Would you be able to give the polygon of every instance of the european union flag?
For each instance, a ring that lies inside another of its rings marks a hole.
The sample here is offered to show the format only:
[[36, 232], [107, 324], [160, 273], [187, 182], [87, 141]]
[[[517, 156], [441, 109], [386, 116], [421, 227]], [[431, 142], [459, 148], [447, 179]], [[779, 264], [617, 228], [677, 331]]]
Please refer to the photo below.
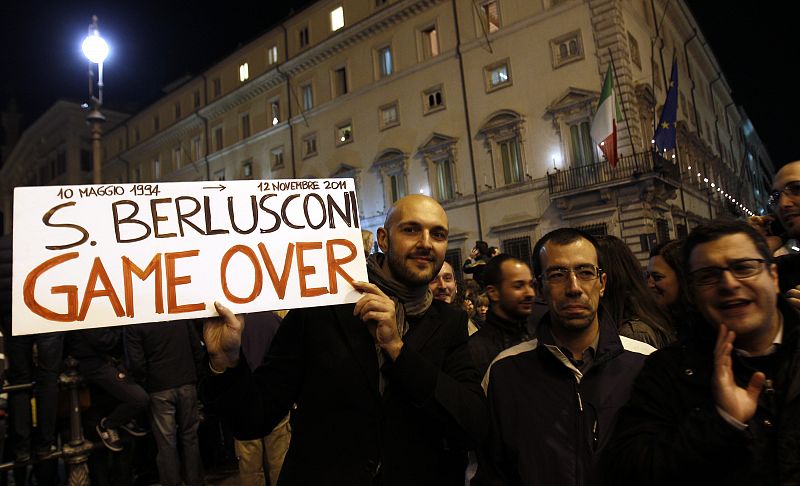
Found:
[[676, 148], [676, 127], [677, 115], [678, 93], [678, 78], [677, 59], [673, 60], [670, 82], [665, 102], [658, 125], [655, 131], [654, 138], [656, 149], [660, 152], [667, 150], [671, 150]]

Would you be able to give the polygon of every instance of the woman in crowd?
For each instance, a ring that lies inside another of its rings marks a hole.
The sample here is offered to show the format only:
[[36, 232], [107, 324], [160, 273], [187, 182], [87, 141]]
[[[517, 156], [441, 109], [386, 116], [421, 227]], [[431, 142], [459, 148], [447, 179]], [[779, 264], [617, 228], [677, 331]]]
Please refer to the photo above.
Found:
[[607, 275], [606, 289], [602, 299], [602, 306], [612, 317], [617, 325], [620, 335], [641, 341], [658, 348], [664, 347], [674, 339], [669, 317], [666, 312], [656, 301], [652, 293], [648, 289], [643, 278], [641, 265], [626, 244], [618, 238], [607, 235], [597, 238], [601, 251], [604, 271]]
[[669, 313], [673, 327], [676, 331], [678, 339], [684, 337], [687, 331], [689, 302], [685, 278], [683, 274], [685, 266], [681, 254], [682, 241], [671, 240], [654, 247], [651, 251], [647, 267], [646, 278], [648, 287], [661, 307]]

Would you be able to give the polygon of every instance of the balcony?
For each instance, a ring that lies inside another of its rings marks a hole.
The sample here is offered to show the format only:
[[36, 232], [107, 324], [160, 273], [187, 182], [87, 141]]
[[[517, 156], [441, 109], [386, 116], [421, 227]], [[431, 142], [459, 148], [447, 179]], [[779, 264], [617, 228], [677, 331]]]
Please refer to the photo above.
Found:
[[654, 152], [645, 152], [619, 158], [616, 167], [611, 167], [610, 163], [605, 161], [590, 165], [557, 171], [548, 175], [548, 186], [551, 197], [566, 196], [573, 192], [584, 192], [588, 190], [617, 185], [649, 178], [661, 178], [677, 186], [680, 182], [680, 170], [678, 165]]

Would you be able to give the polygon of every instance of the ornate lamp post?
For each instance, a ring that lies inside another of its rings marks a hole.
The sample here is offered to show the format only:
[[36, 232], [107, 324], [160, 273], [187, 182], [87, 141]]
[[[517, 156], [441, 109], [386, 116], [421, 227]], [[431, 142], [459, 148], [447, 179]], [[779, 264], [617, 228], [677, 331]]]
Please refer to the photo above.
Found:
[[[89, 61], [88, 70], [90, 105], [86, 119], [91, 128], [93, 167], [93, 184], [102, 184], [102, 125], [106, 120], [100, 110], [102, 106], [103, 74], [103, 63], [109, 52], [108, 44], [99, 34], [97, 16], [92, 16], [92, 22], [88, 28], [88, 34], [82, 44], [83, 53]], [[94, 63], [98, 67], [97, 89], [97, 96], [94, 95]]]

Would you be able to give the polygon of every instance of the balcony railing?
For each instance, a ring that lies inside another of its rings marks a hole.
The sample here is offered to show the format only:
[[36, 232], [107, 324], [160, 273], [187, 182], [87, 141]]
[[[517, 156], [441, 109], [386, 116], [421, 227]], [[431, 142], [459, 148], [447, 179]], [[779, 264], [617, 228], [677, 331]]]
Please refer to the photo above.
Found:
[[677, 185], [680, 180], [679, 166], [671, 160], [665, 158], [654, 152], [645, 152], [619, 158], [617, 165], [613, 169], [607, 161], [558, 171], [552, 174], [548, 174], [548, 183], [551, 196], [579, 189], [584, 189], [595, 186], [618, 182], [633, 178], [639, 178], [645, 175], [660, 176], [673, 180]]

